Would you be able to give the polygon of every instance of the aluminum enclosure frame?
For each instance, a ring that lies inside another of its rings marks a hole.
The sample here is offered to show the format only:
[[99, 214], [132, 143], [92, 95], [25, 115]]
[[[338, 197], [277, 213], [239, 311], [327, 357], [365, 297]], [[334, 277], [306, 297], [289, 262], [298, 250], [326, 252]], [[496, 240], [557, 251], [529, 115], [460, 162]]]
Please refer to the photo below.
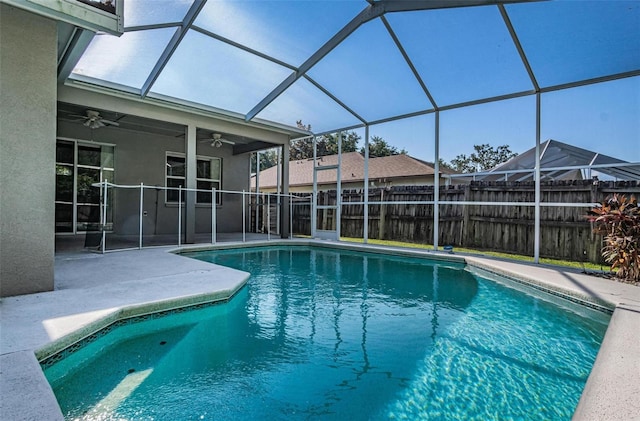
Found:
[[[435, 170], [434, 179], [438, 180], [440, 176], [439, 160], [440, 156], [440, 112], [522, 97], [535, 96], [535, 146], [536, 150], [535, 181], [535, 232], [534, 261], [539, 262], [541, 194], [540, 190], [541, 94], [640, 76], [640, 69], [548, 86], [541, 86], [504, 4], [534, 2], [538, 0], [429, 0], [420, 2], [403, 0], [368, 0], [368, 5], [299, 66], [294, 66], [267, 54], [214, 33], [195, 24], [196, 19], [208, 0], [195, 0], [181, 21], [158, 24], [125, 27], [125, 33], [160, 28], [177, 28], [140, 90], [85, 76], [70, 74], [64, 83], [81, 88], [90, 89], [100, 86], [116, 93], [124, 91], [144, 101], [157, 98], [171, 106], [187, 103], [206, 115], [231, 117], [245, 122], [263, 124], [280, 130], [284, 128], [281, 124], [258, 120], [257, 115], [267, 107], [296, 82], [301, 79], [308, 81], [360, 123], [350, 126], [333, 128], [329, 131], [311, 133], [316, 136], [361, 128], [365, 128], [365, 195], [364, 218], [368, 219], [368, 168], [369, 130], [370, 126], [433, 113], [435, 117]], [[447, 105], [438, 104], [431, 93], [428, 85], [421, 77], [400, 39], [399, 40], [385, 16], [389, 13], [452, 8], [472, 7], [477, 6], [496, 6], [531, 84], [531, 89]], [[377, 120], [368, 120], [354, 110], [330, 90], [309, 76], [308, 72], [326, 56], [363, 25], [376, 19], [380, 19], [393, 42], [416, 79], [431, 107], [426, 109], [398, 115], [391, 115]], [[244, 115], [193, 103], [176, 98], [160, 96], [150, 91], [153, 85], [186, 34], [191, 29], [201, 34], [291, 70], [291, 74], [287, 77]], [[438, 249], [439, 182], [434, 188], [434, 249]], [[76, 50], [64, 63], [65, 73], [80, 59], [81, 55]], [[366, 223], [363, 235], [365, 243], [369, 237]], [[83, 50], [88, 44], [84, 42], [79, 44]], [[314, 183], [314, 196], [318, 194]]]

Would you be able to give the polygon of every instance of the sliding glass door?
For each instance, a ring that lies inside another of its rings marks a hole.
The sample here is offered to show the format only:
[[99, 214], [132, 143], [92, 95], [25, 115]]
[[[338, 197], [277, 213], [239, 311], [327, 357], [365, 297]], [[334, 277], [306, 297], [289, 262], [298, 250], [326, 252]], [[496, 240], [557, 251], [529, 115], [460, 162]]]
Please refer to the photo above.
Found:
[[[93, 185], [106, 179], [109, 183], [114, 181], [114, 146], [108, 145], [59, 139], [56, 146], [56, 194], [55, 203], [56, 215], [55, 219], [56, 227], [56, 233], [70, 233], [99, 231], [103, 219], [101, 201], [102, 189]], [[107, 219], [106, 230], [111, 230], [113, 218], [112, 207], [112, 197], [107, 197]]]

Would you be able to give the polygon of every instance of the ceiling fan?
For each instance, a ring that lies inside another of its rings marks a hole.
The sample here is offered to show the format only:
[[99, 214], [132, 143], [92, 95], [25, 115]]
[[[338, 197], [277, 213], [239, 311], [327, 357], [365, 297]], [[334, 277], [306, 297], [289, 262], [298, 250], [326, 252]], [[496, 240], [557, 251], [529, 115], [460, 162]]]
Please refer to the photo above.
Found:
[[86, 115], [74, 115], [72, 116], [81, 118], [85, 120], [83, 125], [92, 129], [95, 129], [107, 126], [107, 125], [114, 126], [120, 126], [117, 122], [105, 119], [100, 115], [98, 111], [86, 109]]
[[223, 138], [221, 134], [217, 133], [212, 134], [211, 142], [211, 147], [221, 148], [222, 144], [224, 143], [232, 145], [235, 145], [235, 142]]

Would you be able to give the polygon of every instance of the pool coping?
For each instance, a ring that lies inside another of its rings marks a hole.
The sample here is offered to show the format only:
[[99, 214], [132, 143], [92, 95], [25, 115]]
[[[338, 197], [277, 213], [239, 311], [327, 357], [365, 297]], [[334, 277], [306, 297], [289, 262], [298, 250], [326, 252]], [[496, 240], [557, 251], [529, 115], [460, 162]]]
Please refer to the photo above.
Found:
[[[613, 312], [609, 326], [575, 413], [573, 420], [594, 419], [623, 420], [635, 419], [640, 412], [640, 403], [637, 398], [640, 391], [640, 338], [635, 327], [640, 323], [640, 288], [601, 279], [574, 271], [479, 256], [442, 253], [426, 250], [307, 239], [242, 242], [202, 246], [170, 247], [157, 251], [161, 258], [186, 252], [216, 249], [233, 249], [272, 246], [309, 246], [407, 256], [421, 257], [464, 264], [497, 274], [555, 295], [560, 295], [601, 310]], [[13, 349], [3, 349], [0, 358], [0, 386], [4, 393], [0, 405], [0, 418], [16, 420], [38, 419], [63, 420], [62, 413], [38, 362], [70, 346], [119, 320], [170, 309], [210, 302], [228, 301], [243, 287], [250, 275], [244, 272], [236, 271], [200, 261], [197, 273], [189, 270], [167, 277], [182, 282], [193, 276], [199, 279], [196, 293], [168, 296], [161, 299], [131, 302], [125, 305], [97, 309], [86, 317], [70, 317], [66, 322], [64, 334], [54, 334], [50, 340], [35, 346], [31, 344]], [[3, 337], [5, 335], [7, 301], [38, 301], [46, 295], [56, 296], [54, 292], [6, 298], [1, 301]], [[233, 287], [217, 288], [210, 284], [222, 275], [236, 279]], [[145, 282], [132, 281], [132, 287], [144, 288]], [[202, 263], [209, 265], [210, 271], [203, 269]], [[141, 253], [139, 250], [119, 253]]]

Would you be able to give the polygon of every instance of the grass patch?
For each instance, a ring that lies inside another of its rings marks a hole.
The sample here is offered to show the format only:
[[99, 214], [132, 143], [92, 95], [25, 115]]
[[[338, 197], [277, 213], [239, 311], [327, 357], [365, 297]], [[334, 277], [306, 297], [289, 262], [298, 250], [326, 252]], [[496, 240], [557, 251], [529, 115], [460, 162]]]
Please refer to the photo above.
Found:
[[[571, 268], [582, 269], [590, 271], [606, 271], [608, 267], [593, 263], [587, 262], [577, 262], [558, 259], [540, 258], [539, 263]], [[481, 255], [508, 259], [520, 261], [533, 262], [534, 258], [531, 256], [526, 256], [515, 254], [500, 252], [484, 251], [466, 248], [456, 247], [455, 252]], [[414, 248], [432, 250], [434, 245], [385, 240], [369, 239], [368, 244], [396, 247]], [[341, 237], [341, 241], [359, 243], [363, 243], [363, 239], [355, 238]]]

